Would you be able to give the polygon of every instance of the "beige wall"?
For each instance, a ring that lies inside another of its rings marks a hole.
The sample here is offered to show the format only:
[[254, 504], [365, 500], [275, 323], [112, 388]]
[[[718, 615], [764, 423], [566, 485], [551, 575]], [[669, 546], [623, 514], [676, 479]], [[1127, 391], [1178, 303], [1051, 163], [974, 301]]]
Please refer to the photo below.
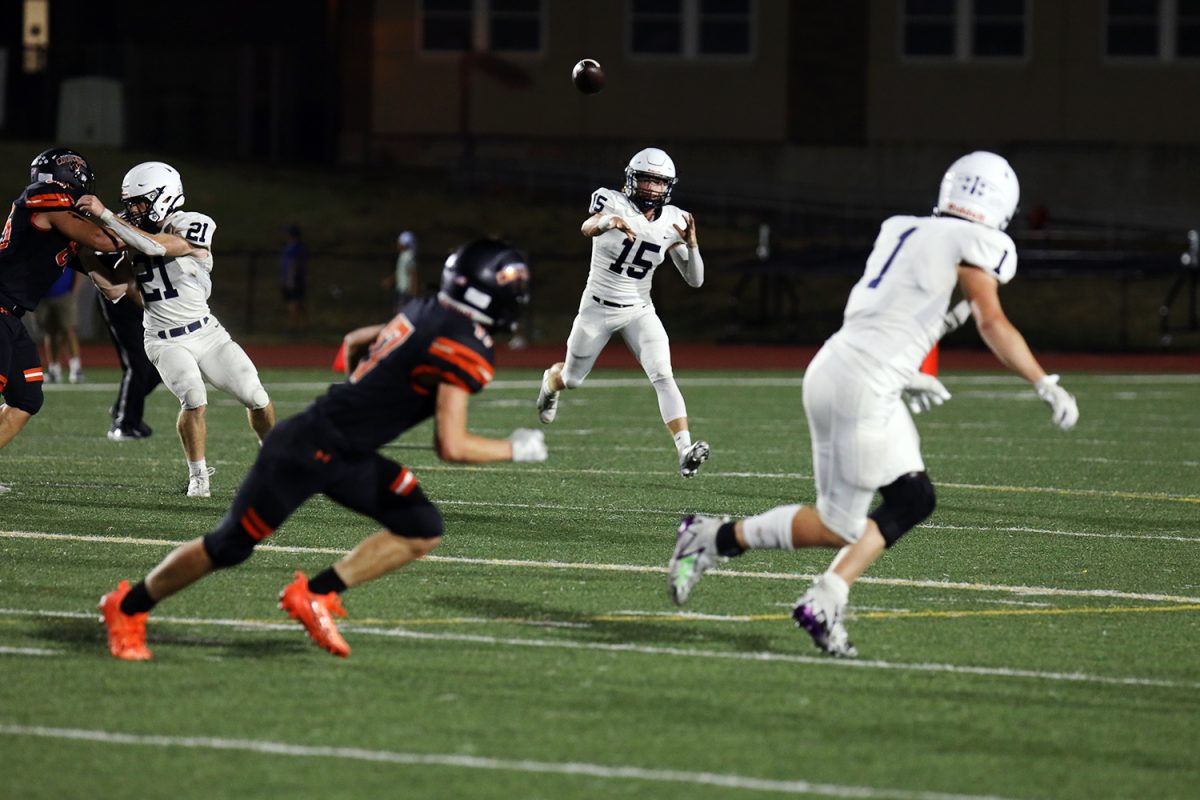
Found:
[[[505, 56], [529, 71], [533, 84], [524, 88], [504, 87], [488, 76], [474, 74], [470, 115], [472, 132], [483, 136], [528, 135], [531, 120], [536, 120], [539, 134], [552, 138], [612, 139], [638, 137], [644, 130], [659, 138], [782, 141], [786, 131], [786, 91], [788, 4], [774, 0], [758, 0], [757, 49], [752, 59], [726, 62], [634, 59], [625, 52], [628, 5], [626, 0], [590, 0], [586, 2], [549, 1], [543, 54], [535, 56]], [[459, 57], [417, 53], [417, 0], [377, 0], [373, 36], [373, 133], [383, 137], [440, 136], [459, 132]], [[608, 85], [600, 94], [588, 97], [576, 92], [570, 80], [571, 67], [583, 56], [598, 59], [607, 71]]]
[[900, 55], [900, 2], [873, 2], [871, 8], [868, 83], [868, 141], [881, 143], [966, 141], [1021, 142], [1060, 142], [1195, 143], [1200, 141], [1200, 63], [1142, 64], [1108, 62], [1104, 56], [1104, 3], [1097, 0], [1030, 0], [1031, 38], [1027, 60], [1015, 63], [919, 63], [903, 61]]

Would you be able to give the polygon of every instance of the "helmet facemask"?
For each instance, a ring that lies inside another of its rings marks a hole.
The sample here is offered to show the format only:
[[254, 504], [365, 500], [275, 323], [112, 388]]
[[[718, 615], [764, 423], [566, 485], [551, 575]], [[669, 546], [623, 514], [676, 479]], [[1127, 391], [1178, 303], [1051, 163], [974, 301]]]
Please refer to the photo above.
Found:
[[[663, 207], [670, 202], [673, 187], [677, 183], [677, 178], [646, 171], [636, 171], [628, 166], [625, 171], [625, 182], [624, 193], [642, 211]], [[642, 189], [638, 185], [640, 181], [647, 179], [653, 180], [664, 184], [663, 190], [659, 192], [654, 192]]]

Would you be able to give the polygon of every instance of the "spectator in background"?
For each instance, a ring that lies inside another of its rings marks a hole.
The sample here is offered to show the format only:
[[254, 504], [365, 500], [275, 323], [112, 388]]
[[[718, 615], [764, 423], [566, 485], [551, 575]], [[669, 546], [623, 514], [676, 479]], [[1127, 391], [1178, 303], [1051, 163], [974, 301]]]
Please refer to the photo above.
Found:
[[394, 309], [397, 313], [419, 290], [417, 282], [416, 259], [417, 255], [416, 250], [417, 244], [415, 235], [410, 231], [404, 231], [397, 237], [397, 255], [393, 277], [389, 281], [385, 281], [385, 285], [390, 284], [394, 292]]
[[292, 225], [287, 228], [287, 240], [280, 255], [280, 282], [282, 297], [286, 308], [288, 331], [296, 332], [307, 326], [307, 317], [305, 305], [307, 270], [307, 249], [302, 240], [300, 227]]
[[78, 288], [84, 279], [83, 275], [75, 270], [64, 268], [44, 299], [35, 310], [35, 318], [43, 334], [46, 369], [45, 380], [50, 383], [61, 383], [63, 379], [61, 360], [64, 350], [68, 358], [68, 379], [71, 384], [81, 383], [85, 380], [81, 365], [80, 350], [77, 331], [78, 323]]

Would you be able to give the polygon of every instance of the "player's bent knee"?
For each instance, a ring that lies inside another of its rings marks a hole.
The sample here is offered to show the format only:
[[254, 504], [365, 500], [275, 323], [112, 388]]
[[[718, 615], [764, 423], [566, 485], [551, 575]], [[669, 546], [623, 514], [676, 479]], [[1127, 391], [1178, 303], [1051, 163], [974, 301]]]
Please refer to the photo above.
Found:
[[651, 382], [655, 383], [673, 381], [673, 370], [670, 362], [648, 365], [644, 370]]
[[215, 568], [225, 568], [235, 566], [245, 561], [252, 555], [256, 542], [241, 526], [226, 519], [222, 523], [220, 527], [203, 538], [203, 545], [205, 550]]
[[271, 401], [269, 396], [263, 387], [259, 386], [251, 395], [251, 400], [249, 407], [253, 410], [260, 410], [269, 405]]
[[893, 545], [910, 530], [931, 515], [936, 506], [936, 495], [934, 487], [927, 474], [922, 471], [907, 474], [879, 490], [884, 502], [868, 515], [878, 526], [888, 548]]
[[11, 408], [23, 412], [30, 416], [36, 415], [41, 409], [44, 403], [44, 394], [40, 391], [35, 392], [30, 392], [18, 399], [16, 398], [6, 403]]
[[180, 399], [183, 410], [195, 410], [203, 407], [207, 405], [207, 392], [201, 387], [186, 390]]
[[389, 529], [393, 534], [414, 541], [432, 541], [432, 545], [427, 549], [432, 550], [440, 540], [444, 531], [444, 524], [442, 516], [437, 508], [429, 502], [404, 510], [402, 518], [393, 517]]

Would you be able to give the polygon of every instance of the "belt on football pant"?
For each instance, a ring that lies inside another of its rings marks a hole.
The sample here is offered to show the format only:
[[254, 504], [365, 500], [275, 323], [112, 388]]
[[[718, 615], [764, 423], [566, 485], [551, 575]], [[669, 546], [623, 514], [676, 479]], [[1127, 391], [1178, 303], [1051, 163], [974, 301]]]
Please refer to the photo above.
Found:
[[628, 308], [638, 304], [621, 304], [605, 300], [597, 296], [593, 295], [592, 298], [595, 302], [608, 307], [617, 308]]
[[160, 339], [175, 338], [196, 331], [209, 322], [209, 317], [207, 316], [200, 320], [197, 320], [186, 325], [171, 329], [158, 331], [157, 334]]

